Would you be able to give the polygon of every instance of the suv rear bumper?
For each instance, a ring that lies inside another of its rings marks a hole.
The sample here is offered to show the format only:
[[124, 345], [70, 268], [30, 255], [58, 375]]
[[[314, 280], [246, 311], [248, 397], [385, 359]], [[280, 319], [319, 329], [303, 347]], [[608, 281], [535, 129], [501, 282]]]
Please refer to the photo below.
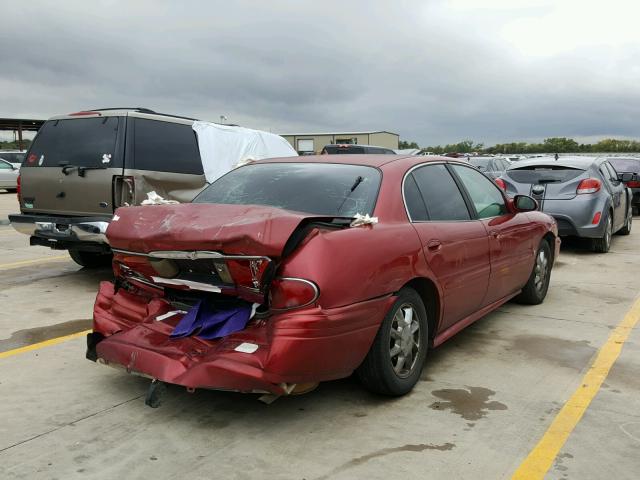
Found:
[[70, 245], [82, 243], [90, 243], [108, 245], [106, 233], [111, 217], [100, 216], [92, 217], [70, 217], [29, 214], [14, 214], [9, 216], [10, 223], [16, 231], [32, 237], [32, 244], [50, 246], [54, 248], [66, 248]]

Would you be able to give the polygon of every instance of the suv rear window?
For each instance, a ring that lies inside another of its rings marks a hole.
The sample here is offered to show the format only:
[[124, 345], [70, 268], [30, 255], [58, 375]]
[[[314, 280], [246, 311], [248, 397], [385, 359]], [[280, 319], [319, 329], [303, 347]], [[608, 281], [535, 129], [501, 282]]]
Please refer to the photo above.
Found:
[[583, 169], [561, 166], [534, 165], [525, 167], [507, 170], [506, 175], [516, 182], [525, 184], [548, 183], [562, 183], [573, 179], [584, 173]]
[[255, 205], [265, 205], [289, 210], [331, 216], [353, 216], [357, 213], [372, 214], [381, 181], [381, 173], [376, 169], [368, 166], [316, 163], [259, 163], [245, 166], [232, 171], [217, 180], [195, 198], [194, 203], [209, 203]]
[[[66, 164], [75, 166], [96, 167], [122, 167], [122, 159], [117, 158], [115, 151], [116, 138], [120, 121], [120, 117], [100, 117], [96, 118], [53, 120], [45, 122], [34, 140], [23, 166], [30, 167], [42, 166], [47, 167], [58, 167]], [[105, 155], [111, 155], [108, 163], [102, 163]]]
[[201, 175], [204, 174], [195, 133], [190, 125], [137, 118], [135, 118], [134, 169]]
[[[627, 172], [636, 173], [640, 173], [640, 159], [609, 158], [608, 161], [614, 168], [618, 173]], [[0, 156], [2, 156], [1, 152]]]

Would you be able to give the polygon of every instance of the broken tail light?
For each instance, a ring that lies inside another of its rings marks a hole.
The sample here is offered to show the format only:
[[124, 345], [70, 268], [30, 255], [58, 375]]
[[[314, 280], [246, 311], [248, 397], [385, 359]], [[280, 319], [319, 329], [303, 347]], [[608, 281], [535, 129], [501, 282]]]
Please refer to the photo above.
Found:
[[286, 310], [303, 307], [311, 304], [315, 302], [319, 296], [319, 290], [315, 283], [305, 279], [284, 277], [274, 279], [271, 284], [271, 289], [269, 294], [270, 306], [271, 310]]
[[113, 179], [113, 202], [114, 210], [119, 207], [126, 206], [130, 206], [135, 204], [135, 184], [134, 177], [117, 175]]
[[576, 192], [578, 194], [586, 194], [595, 193], [601, 190], [601, 182], [597, 179], [593, 178], [589, 178], [581, 181], [578, 186]]

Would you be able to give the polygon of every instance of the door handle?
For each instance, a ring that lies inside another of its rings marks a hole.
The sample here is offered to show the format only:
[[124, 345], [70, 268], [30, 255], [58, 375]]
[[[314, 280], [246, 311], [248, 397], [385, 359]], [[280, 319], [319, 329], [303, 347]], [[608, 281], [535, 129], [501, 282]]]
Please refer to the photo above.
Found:
[[440, 249], [442, 245], [441, 241], [436, 239], [431, 239], [427, 244], [427, 249], [431, 251], [436, 251]]

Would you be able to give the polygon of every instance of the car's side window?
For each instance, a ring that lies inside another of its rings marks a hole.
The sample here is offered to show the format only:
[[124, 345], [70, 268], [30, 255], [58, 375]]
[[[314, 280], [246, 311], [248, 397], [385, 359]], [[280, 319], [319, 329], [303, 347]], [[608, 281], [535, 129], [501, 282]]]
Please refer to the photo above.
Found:
[[404, 181], [404, 197], [411, 222], [422, 221], [426, 221], [429, 219], [424, 201], [412, 174], [409, 174]]
[[607, 185], [610, 187], [615, 185], [612, 180], [611, 175], [606, 167], [604, 163], [600, 165], [599, 170], [600, 173]]
[[136, 118], [135, 123], [134, 159], [135, 169], [178, 173], [203, 175], [203, 169], [195, 133], [190, 125]]
[[608, 171], [612, 182], [617, 185], [618, 183], [618, 177], [617, 173], [611, 164], [607, 162], [604, 163], [604, 164]]
[[465, 187], [478, 214], [478, 218], [487, 218], [499, 216], [508, 212], [504, 198], [499, 189], [494, 183], [484, 176], [471, 168], [460, 165], [452, 165], [453, 169], [459, 177]]
[[451, 175], [443, 164], [436, 164], [417, 168], [413, 173], [416, 183], [425, 203], [429, 219], [433, 221], [443, 221], [470, 220], [470, 214], [461, 192]]
[[7, 163], [3, 162], [5, 161], [0, 161], [0, 169], [5, 169], [9, 170], [13, 169], [11, 165]]

